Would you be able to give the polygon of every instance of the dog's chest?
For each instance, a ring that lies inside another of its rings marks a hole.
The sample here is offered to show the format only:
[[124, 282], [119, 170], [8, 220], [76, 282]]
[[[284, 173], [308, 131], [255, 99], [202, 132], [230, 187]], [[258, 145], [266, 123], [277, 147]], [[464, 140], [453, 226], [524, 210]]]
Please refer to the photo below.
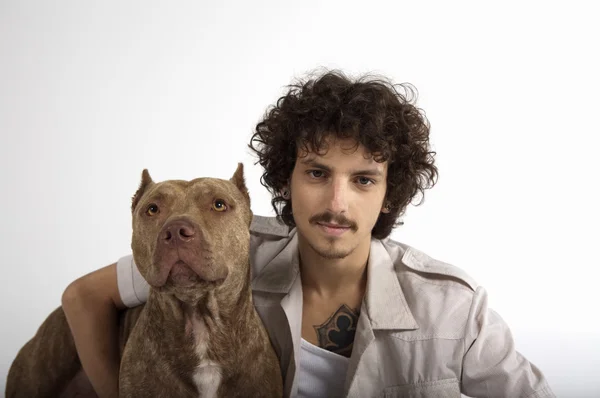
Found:
[[199, 392], [199, 396], [203, 398], [209, 398], [216, 397], [217, 393], [222, 377], [222, 369], [219, 364], [209, 359], [206, 355], [210, 338], [210, 334], [206, 326], [205, 322], [194, 314], [188, 317], [186, 324], [186, 332], [191, 333], [194, 339], [195, 351], [199, 358], [199, 363], [194, 372], [193, 376], [193, 380], [197, 387]]

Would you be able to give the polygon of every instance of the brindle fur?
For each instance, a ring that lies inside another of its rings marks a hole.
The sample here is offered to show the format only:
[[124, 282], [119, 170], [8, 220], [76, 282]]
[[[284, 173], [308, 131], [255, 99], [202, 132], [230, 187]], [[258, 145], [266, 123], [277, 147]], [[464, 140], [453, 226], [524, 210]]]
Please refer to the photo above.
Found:
[[[217, 397], [282, 397], [282, 380], [278, 361], [265, 329], [253, 306], [250, 284], [249, 247], [249, 227], [252, 217], [248, 192], [245, 186], [241, 163], [231, 180], [207, 178], [184, 181], [153, 182], [146, 169], [142, 174], [142, 182], [132, 201], [133, 225], [132, 249], [135, 260], [143, 276], [152, 286], [147, 303], [122, 312], [120, 319], [120, 351], [122, 356], [119, 381], [120, 397], [199, 397], [199, 393], [192, 376], [202, 360], [218, 364], [223, 371]], [[72, 336], [62, 309], [58, 308], [47, 318], [33, 338], [20, 350], [9, 371], [6, 390], [7, 398], [74, 396], [95, 396], [79, 361]], [[199, 249], [195, 247], [190, 252], [201, 261], [192, 268], [203, 276], [192, 286], [181, 286], [169, 279], [166, 283], [160, 284], [161, 262], [168, 254], [158, 238], [166, 224], [174, 220], [184, 220], [197, 227]], [[190, 318], [204, 321], [208, 338], [200, 343], [207, 345], [204, 359], [198, 356]], [[215, 199], [225, 199], [228, 205], [228, 212], [218, 213], [209, 208]], [[144, 217], [147, 204], [159, 201], [160, 217]]]

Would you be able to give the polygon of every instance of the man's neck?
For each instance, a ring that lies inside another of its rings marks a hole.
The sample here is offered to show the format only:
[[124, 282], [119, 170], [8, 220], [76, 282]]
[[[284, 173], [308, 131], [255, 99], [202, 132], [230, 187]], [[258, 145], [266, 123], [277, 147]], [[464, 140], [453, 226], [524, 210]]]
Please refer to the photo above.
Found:
[[349, 295], [354, 296], [358, 294], [362, 297], [366, 288], [367, 272], [367, 265], [370, 249], [370, 241], [366, 241], [360, 245], [347, 256], [340, 259], [332, 259], [324, 258], [316, 252], [300, 237], [299, 246], [300, 266], [303, 290], [305, 294], [310, 293], [325, 299], [329, 298]]

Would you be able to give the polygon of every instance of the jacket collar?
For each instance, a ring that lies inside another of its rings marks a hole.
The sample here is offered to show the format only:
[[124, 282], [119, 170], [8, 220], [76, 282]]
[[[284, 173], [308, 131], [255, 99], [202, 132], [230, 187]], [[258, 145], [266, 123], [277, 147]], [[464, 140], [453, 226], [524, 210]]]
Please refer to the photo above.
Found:
[[258, 275], [252, 280], [252, 290], [263, 291], [263, 292], [288, 294], [297, 276], [299, 276], [299, 264], [298, 239], [295, 227], [290, 233], [288, 242], [282, 250], [266, 265], [262, 269]]
[[[365, 302], [369, 318], [373, 329], [418, 329], [418, 326], [409, 308], [397, 277], [394, 264], [390, 255], [381, 241], [377, 239], [372, 239], [367, 269], [367, 288], [365, 296]], [[289, 241], [282, 251], [277, 254], [262, 270], [255, 278], [252, 283], [252, 290], [272, 293], [289, 294], [291, 289], [299, 274], [298, 237], [295, 228], [290, 233]]]
[[373, 329], [418, 329], [418, 325], [415, 320], [410, 310], [399, 282], [394, 263], [389, 253], [381, 241], [376, 239], [372, 239], [367, 269], [367, 288], [365, 302], [369, 318]]

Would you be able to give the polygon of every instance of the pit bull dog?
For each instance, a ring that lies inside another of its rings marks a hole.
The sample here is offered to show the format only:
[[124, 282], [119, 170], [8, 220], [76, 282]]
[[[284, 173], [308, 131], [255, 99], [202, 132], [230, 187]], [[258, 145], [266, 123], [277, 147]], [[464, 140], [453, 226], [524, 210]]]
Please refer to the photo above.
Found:
[[[133, 256], [142, 274], [151, 287], [146, 305], [124, 311], [120, 325], [121, 358], [119, 388], [121, 397], [282, 397], [282, 379], [278, 361], [266, 331], [252, 303], [249, 257], [249, 227], [252, 218], [249, 195], [243, 178], [243, 167], [240, 163], [231, 180], [201, 178], [190, 181], [171, 180], [158, 183], [153, 182], [147, 170], [143, 170], [141, 183], [132, 201], [133, 228], [132, 245]], [[59, 307], [43, 323], [35, 336], [20, 350], [9, 371], [6, 392], [7, 398], [72, 396], [89, 393], [95, 395], [81, 367], [64, 313]]]

